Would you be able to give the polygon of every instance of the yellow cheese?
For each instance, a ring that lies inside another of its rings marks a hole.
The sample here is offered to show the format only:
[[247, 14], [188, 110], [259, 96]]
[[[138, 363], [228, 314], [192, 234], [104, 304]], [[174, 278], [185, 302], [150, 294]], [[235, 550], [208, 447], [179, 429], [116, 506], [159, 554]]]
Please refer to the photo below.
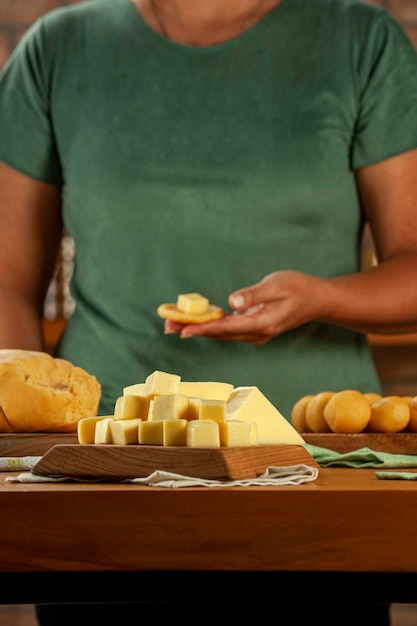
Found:
[[139, 444], [156, 445], [163, 445], [163, 420], [155, 421], [151, 421], [140, 421], [138, 429], [138, 438]]
[[187, 425], [187, 446], [192, 447], [213, 447], [215, 448], [220, 447], [219, 424], [216, 422], [209, 420], [190, 420]]
[[151, 399], [149, 396], [133, 395], [124, 395], [117, 398], [115, 405], [114, 414], [115, 419], [128, 419], [139, 418], [147, 421]]
[[246, 422], [235, 420], [230, 420], [227, 422], [219, 424], [220, 444], [226, 447], [249, 447], [251, 444], [251, 433], [252, 425], [250, 422]]
[[153, 397], [157, 395], [177, 393], [181, 377], [178, 375], [164, 372], [162, 371], [156, 370], [145, 379], [145, 385], [143, 389], [143, 395]]
[[97, 422], [104, 419], [112, 417], [113, 416], [93, 416], [80, 419], [77, 424], [77, 432], [78, 442], [81, 444], [95, 444], [95, 431]]
[[226, 409], [228, 420], [237, 420], [256, 423], [258, 435], [259, 444], [279, 444], [304, 445], [305, 441], [295, 429], [265, 396], [257, 387], [253, 386], [247, 387], [238, 387], [230, 394]]
[[111, 435], [110, 424], [114, 418], [112, 417], [107, 417], [101, 420], [96, 423], [95, 429], [95, 433], [94, 444], [108, 444], [112, 443], [112, 439]]
[[187, 418], [189, 420], [199, 419], [200, 410], [201, 398], [197, 397], [189, 397], [188, 409]]
[[163, 427], [163, 446], [186, 446], [187, 442], [187, 427], [188, 421], [185, 419], [168, 419], [162, 421]]
[[144, 395], [145, 383], [137, 383], [124, 387], [123, 390], [123, 395]]
[[152, 421], [171, 419], [185, 419], [187, 418], [189, 403], [189, 398], [180, 394], [167, 394], [154, 397], [152, 412]]
[[186, 396], [210, 399], [227, 400], [234, 387], [232, 384], [224, 382], [208, 381], [200, 382], [190, 381], [180, 381], [178, 389], [178, 392]]
[[226, 413], [226, 400], [201, 399], [200, 403], [199, 412], [199, 420], [211, 420], [220, 423], [226, 422], [227, 418]]
[[138, 444], [138, 429], [141, 419], [137, 418], [131, 419], [115, 419], [109, 423], [110, 428], [112, 443], [118, 445], [123, 445]]
[[209, 305], [209, 300], [205, 297], [198, 293], [187, 293], [183, 294], [180, 294], [177, 299], [177, 309], [182, 312], [188, 314], [202, 314], [207, 312]]

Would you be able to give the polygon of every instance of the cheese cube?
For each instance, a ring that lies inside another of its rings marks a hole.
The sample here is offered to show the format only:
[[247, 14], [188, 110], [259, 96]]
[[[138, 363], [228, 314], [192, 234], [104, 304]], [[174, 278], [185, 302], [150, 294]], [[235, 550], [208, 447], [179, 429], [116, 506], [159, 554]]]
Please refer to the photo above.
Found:
[[217, 422], [206, 419], [207, 420], [192, 420], [187, 423], [187, 446], [192, 447], [213, 447], [215, 448], [220, 447], [219, 424]]
[[141, 421], [138, 417], [131, 419], [116, 419], [110, 422], [110, 427], [112, 442], [113, 444], [122, 445], [138, 444], [138, 428]]
[[94, 444], [112, 444], [112, 439], [110, 427], [110, 423], [113, 421], [113, 417], [107, 417], [101, 420], [96, 423], [95, 429], [95, 433]]
[[171, 419], [186, 419], [188, 412], [189, 402], [189, 398], [180, 394], [167, 394], [165, 395], [159, 395], [154, 398], [152, 412], [152, 421]]
[[232, 384], [224, 382], [206, 381], [202, 382], [190, 381], [180, 381], [178, 389], [178, 392], [190, 397], [194, 397], [210, 399], [227, 400], [234, 387]]
[[163, 427], [163, 446], [186, 446], [187, 440], [187, 425], [188, 421], [185, 419], [168, 419], [162, 421]]
[[163, 420], [157, 421], [140, 421], [138, 428], [138, 438], [139, 444], [156, 445], [163, 445]]
[[111, 416], [93, 416], [80, 419], [77, 424], [77, 432], [78, 442], [81, 444], [95, 444], [95, 431], [97, 422], [104, 419], [113, 417]]
[[249, 447], [251, 444], [251, 433], [252, 425], [250, 422], [246, 422], [234, 420], [230, 420], [219, 424], [220, 444], [226, 447]]
[[177, 299], [177, 309], [182, 312], [186, 314], [202, 314], [207, 312], [209, 305], [209, 300], [205, 297], [198, 293], [187, 293], [183, 294], [180, 294]]
[[227, 402], [226, 411], [228, 420], [236, 420], [256, 423], [259, 444], [279, 444], [304, 445], [305, 441], [292, 425], [285, 418], [265, 396], [257, 387], [253, 386], [247, 387], [238, 387], [233, 390]]
[[181, 378], [179, 375], [167, 373], [159, 370], [156, 370], [145, 379], [145, 385], [143, 389], [143, 395], [153, 397], [157, 395], [176, 393], [178, 392], [178, 388]]
[[201, 398], [197, 397], [189, 397], [188, 407], [187, 418], [189, 420], [199, 419], [200, 411]]
[[150, 396], [132, 395], [123, 395], [116, 399], [114, 414], [115, 419], [128, 419], [139, 418], [147, 421], [151, 400]]
[[200, 403], [199, 412], [199, 420], [211, 420], [220, 423], [226, 422], [227, 418], [226, 411], [226, 400], [201, 399]]

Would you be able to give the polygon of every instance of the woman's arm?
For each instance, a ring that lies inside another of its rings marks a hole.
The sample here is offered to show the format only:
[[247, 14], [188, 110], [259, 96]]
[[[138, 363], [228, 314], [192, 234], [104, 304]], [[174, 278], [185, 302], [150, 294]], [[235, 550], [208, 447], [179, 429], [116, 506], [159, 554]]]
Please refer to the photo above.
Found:
[[42, 332], [43, 307], [46, 294], [54, 269], [62, 233], [61, 204], [61, 191], [60, 187], [40, 182], [20, 173], [0, 162], [0, 348], [18, 348], [38, 350], [45, 350]]
[[364, 212], [372, 231], [379, 263], [374, 267], [366, 271], [329, 279], [320, 278], [296, 271], [277, 271], [267, 276], [257, 284], [240, 289], [229, 296], [229, 305], [238, 313], [207, 324], [182, 326], [167, 322], [165, 326], [166, 333], [180, 332], [182, 337], [202, 335], [216, 339], [245, 341], [256, 344], [263, 344], [275, 336], [311, 321], [319, 321], [339, 325], [367, 333], [402, 333], [417, 331], [417, 149], [361, 169], [357, 173], [357, 181]]

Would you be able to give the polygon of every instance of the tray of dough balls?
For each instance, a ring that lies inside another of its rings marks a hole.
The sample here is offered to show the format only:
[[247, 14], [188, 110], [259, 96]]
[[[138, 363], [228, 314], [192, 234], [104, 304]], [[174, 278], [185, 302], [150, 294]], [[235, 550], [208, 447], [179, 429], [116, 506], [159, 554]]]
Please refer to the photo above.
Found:
[[44, 475], [67, 475], [75, 477], [125, 479], [147, 476], [158, 470], [206, 479], [235, 480], [254, 478], [264, 473], [268, 467], [292, 466], [302, 464], [321, 470], [318, 464], [305, 447], [305, 440], [290, 423], [256, 386], [236, 387], [226, 382], [184, 382], [179, 375], [156, 370], [142, 382], [123, 388], [123, 393], [116, 399], [113, 414], [87, 416], [79, 420], [77, 426], [78, 445], [60, 444], [50, 449], [33, 468], [33, 473]]
[[398, 454], [417, 454], [417, 396], [413, 397], [392, 395], [387, 397], [377, 393], [362, 393], [357, 390], [348, 389], [336, 392], [328, 391], [305, 395], [294, 404], [291, 415], [292, 424], [303, 437], [307, 443], [344, 453], [367, 447], [377, 451]]

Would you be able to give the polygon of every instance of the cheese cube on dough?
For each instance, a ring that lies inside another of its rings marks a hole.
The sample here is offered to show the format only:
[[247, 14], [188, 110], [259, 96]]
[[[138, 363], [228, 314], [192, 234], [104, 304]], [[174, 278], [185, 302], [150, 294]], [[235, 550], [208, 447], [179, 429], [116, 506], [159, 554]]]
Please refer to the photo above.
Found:
[[275, 407], [257, 387], [253, 386], [246, 387], [238, 387], [230, 394], [226, 409], [228, 420], [236, 420], [256, 423], [259, 444], [279, 444], [304, 445], [305, 441], [292, 425]]
[[209, 305], [209, 300], [205, 297], [198, 293], [187, 293], [183, 294], [180, 294], [177, 299], [177, 309], [182, 312], [186, 314], [202, 314], [207, 312]]
[[187, 423], [187, 446], [192, 447], [212, 447], [216, 448], [220, 447], [219, 425], [217, 422], [206, 419], [204, 420], [192, 420]]
[[138, 428], [141, 421], [138, 417], [131, 419], [116, 419], [110, 422], [110, 427], [112, 442], [113, 444], [122, 445], [138, 444]]

